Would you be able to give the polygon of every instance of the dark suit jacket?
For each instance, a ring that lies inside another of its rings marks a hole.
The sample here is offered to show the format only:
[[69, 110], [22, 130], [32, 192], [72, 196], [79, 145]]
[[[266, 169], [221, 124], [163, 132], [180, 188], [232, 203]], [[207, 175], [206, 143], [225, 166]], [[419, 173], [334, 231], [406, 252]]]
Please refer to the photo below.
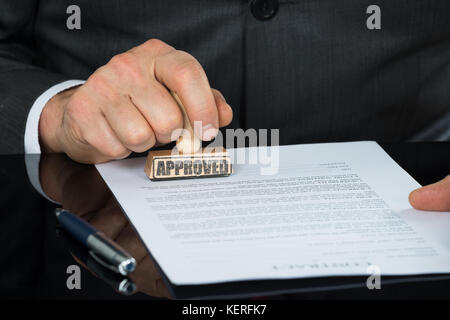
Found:
[[[52, 85], [67, 79], [85, 79], [98, 67], [108, 62], [111, 57], [151, 38], [158, 38], [195, 56], [205, 68], [212, 86], [221, 90], [234, 110], [235, 116], [232, 126], [246, 128], [280, 128], [281, 143], [292, 143], [368, 139], [397, 141], [412, 139], [450, 139], [450, 0], [280, 0], [279, 12], [269, 21], [256, 20], [250, 11], [246, 0], [0, 0], [0, 153], [23, 153], [23, 136], [28, 110], [39, 95]], [[381, 7], [381, 30], [368, 30], [366, 26], [366, 8], [374, 3]], [[77, 4], [81, 9], [81, 30], [67, 30], [67, 6]]]

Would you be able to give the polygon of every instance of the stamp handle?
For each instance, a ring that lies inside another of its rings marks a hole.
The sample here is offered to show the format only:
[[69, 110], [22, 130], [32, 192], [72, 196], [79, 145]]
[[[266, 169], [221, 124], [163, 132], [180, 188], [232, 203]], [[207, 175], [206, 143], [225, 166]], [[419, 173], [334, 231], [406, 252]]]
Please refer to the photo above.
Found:
[[182, 135], [178, 138], [176, 142], [176, 146], [179, 152], [187, 154], [196, 152], [200, 150], [201, 146], [201, 141], [195, 134], [185, 109], [181, 101], [176, 93], [171, 91], [173, 97], [177, 103], [183, 115], [183, 131]]

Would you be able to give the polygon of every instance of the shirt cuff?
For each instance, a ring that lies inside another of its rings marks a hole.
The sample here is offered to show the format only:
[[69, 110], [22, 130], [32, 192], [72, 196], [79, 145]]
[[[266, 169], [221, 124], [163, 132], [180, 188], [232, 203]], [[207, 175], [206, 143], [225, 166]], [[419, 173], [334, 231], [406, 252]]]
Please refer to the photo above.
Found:
[[57, 94], [63, 91], [82, 84], [86, 81], [78, 80], [69, 80], [53, 86], [47, 90], [36, 99], [34, 103], [29, 112], [26, 123], [24, 139], [24, 145], [25, 153], [28, 154], [33, 153], [37, 154], [41, 153], [41, 150], [39, 142], [39, 129], [38, 129], [41, 112], [49, 100]]
[[49, 201], [55, 204], [59, 204], [48, 196], [45, 193], [40, 182], [39, 170], [40, 160], [41, 154], [25, 154], [24, 158], [25, 162], [25, 165], [30, 184], [34, 187], [35, 190], [42, 196]]

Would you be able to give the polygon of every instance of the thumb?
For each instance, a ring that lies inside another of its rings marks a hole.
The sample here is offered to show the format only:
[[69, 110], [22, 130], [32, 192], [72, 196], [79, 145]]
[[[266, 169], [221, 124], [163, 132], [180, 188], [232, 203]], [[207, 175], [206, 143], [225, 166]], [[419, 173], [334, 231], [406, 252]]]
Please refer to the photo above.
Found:
[[417, 189], [410, 193], [409, 198], [411, 205], [415, 208], [420, 210], [435, 211], [450, 211], [450, 175], [442, 180], [433, 184], [428, 185], [421, 188]]

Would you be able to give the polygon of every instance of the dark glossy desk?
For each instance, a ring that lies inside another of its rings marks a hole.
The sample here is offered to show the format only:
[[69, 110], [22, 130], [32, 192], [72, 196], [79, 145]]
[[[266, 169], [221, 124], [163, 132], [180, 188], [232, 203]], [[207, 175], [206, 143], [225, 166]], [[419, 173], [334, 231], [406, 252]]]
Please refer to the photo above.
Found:
[[[180, 297], [236, 297], [265, 296], [277, 298], [327, 299], [358, 298], [450, 298], [450, 281], [448, 276], [410, 277], [406, 283], [403, 278], [387, 279], [380, 290], [368, 290], [365, 286], [365, 279], [351, 278], [329, 278], [309, 280], [297, 280], [242, 282], [221, 285], [190, 287], [171, 287], [153, 262], [94, 167], [75, 163], [60, 155], [42, 157], [39, 165], [38, 157], [28, 157], [28, 168], [23, 155], [2, 155], [0, 159], [0, 206], [1, 210], [0, 221], [1, 232], [0, 261], [2, 267], [0, 275], [0, 298], [29, 298], [46, 299], [51, 298], [74, 299], [154, 299]], [[138, 268], [130, 278], [137, 286], [138, 292], [128, 297], [116, 292], [118, 282], [103, 275], [99, 278], [97, 269], [82, 259], [83, 254], [57, 227], [53, 211], [57, 205], [43, 197], [30, 182], [30, 163], [34, 162], [39, 171], [40, 185], [46, 195], [84, 218], [109, 235], [135, 255], [139, 261]], [[422, 184], [432, 183], [450, 173], [450, 143], [405, 143], [401, 144], [382, 144], [385, 150], [405, 169]], [[69, 290], [67, 286], [68, 268], [71, 264], [80, 266], [81, 288]]]

